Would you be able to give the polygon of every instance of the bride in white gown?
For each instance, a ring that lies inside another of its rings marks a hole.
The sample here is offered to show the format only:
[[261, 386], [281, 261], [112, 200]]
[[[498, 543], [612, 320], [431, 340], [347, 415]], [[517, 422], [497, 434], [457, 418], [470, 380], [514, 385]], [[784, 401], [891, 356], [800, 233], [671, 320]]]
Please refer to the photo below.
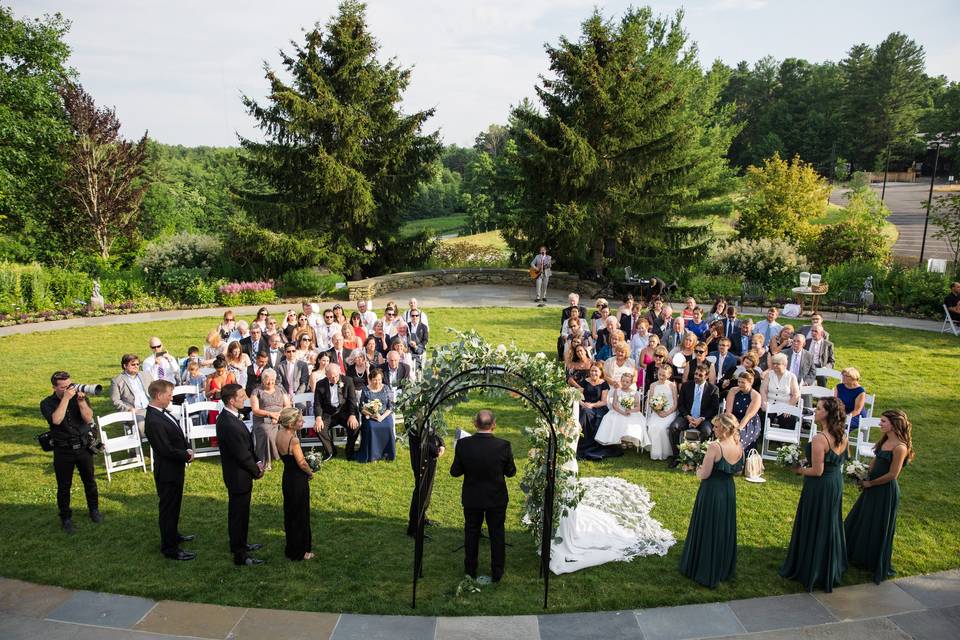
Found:
[[[647, 432], [651, 443], [650, 448], [651, 460], [661, 460], [666, 459], [672, 455], [672, 450], [668, 430], [677, 416], [678, 396], [675, 383], [670, 380], [674, 370], [670, 364], [663, 364], [658, 371], [657, 381], [650, 387], [647, 398]], [[662, 402], [663, 406], [658, 409], [654, 407]]]

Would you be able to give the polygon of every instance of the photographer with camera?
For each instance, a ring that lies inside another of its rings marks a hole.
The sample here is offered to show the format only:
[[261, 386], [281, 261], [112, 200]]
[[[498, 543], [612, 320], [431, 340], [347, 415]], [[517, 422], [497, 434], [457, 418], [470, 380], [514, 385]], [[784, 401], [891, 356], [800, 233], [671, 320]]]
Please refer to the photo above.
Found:
[[50, 443], [53, 448], [53, 464], [57, 482], [57, 503], [63, 530], [67, 533], [73, 533], [72, 512], [70, 505], [70, 497], [74, 468], [78, 471], [83, 484], [90, 517], [94, 523], [101, 523], [102, 517], [98, 508], [98, 491], [94, 473], [93, 455], [98, 450], [91, 429], [93, 418], [93, 411], [87, 399], [87, 392], [97, 393], [97, 387], [80, 387], [71, 381], [69, 373], [60, 370], [51, 376], [52, 394], [41, 401], [40, 409], [50, 428]]

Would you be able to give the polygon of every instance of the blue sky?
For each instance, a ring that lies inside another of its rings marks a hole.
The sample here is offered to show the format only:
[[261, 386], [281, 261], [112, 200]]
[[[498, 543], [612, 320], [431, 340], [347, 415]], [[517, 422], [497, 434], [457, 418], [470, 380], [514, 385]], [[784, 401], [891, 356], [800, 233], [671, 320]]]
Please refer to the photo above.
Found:
[[[240, 93], [261, 97], [266, 91], [262, 62], [279, 65], [278, 50], [301, 38], [301, 29], [329, 19], [338, 6], [335, 0], [222, 1], [149, 0], [18, 0], [13, 6], [18, 18], [60, 11], [74, 23], [67, 40], [73, 49], [71, 62], [98, 103], [115, 106], [129, 138], [149, 129], [151, 137], [165, 143], [191, 145], [235, 145], [236, 133], [257, 138], [257, 132], [240, 103]], [[537, 75], [546, 71], [545, 42], [556, 43], [560, 35], [576, 38], [581, 24], [596, 5], [610, 17], [619, 16], [627, 6], [645, 3], [586, 0], [369, 0], [368, 23], [380, 43], [382, 58], [395, 56], [402, 65], [413, 67], [413, 79], [404, 101], [405, 110], [437, 108], [428, 128], [440, 130], [445, 143], [471, 144], [477, 133], [493, 122], [505, 122], [510, 106], [532, 95]], [[903, 31], [926, 49], [928, 73], [960, 81], [960, 38], [955, 37], [960, 11], [958, 0], [922, 0], [908, 3], [883, 0], [693, 0], [685, 2], [649, 2], [656, 13], [670, 14], [682, 5], [686, 12], [684, 27], [697, 46], [704, 66], [719, 58], [731, 66], [744, 59], [751, 63], [768, 54], [777, 58], [800, 57], [813, 61], [839, 60], [854, 43], [877, 44], [892, 31]]]

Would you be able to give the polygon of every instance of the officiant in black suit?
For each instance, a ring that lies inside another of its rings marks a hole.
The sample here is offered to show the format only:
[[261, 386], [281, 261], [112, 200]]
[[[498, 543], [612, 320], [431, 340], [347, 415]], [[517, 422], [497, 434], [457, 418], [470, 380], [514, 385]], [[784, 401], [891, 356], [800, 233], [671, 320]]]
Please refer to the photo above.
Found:
[[165, 380], [155, 380], [148, 386], [149, 402], [145, 415], [145, 433], [152, 449], [154, 478], [159, 502], [159, 523], [162, 554], [169, 559], [187, 561], [196, 558], [195, 554], [181, 549], [180, 543], [192, 540], [195, 536], [180, 534], [178, 527], [184, 484], [185, 464], [193, 460], [194, 454], [176, 418], [166, 409], [172, 403], [174, 384]]
[[263, 564], [263, 560], [249, 556], [249, 552], [261, 548], [262, 544], [247, 544], [248, 529], [253, 480], [263, 477], [263, 464], [256, 457], [252, 435], [238, 415], [247, 396], [239, 384], [226, 384], [221, 391], [221, 399], [225, 407], [217, 416], [216, 429], [221, 459], [222, 474], [228, 493], [228, 528], [231, 552], [237, 565], [248, 566]]
[[317, 420], [315, 426], [318, 436], [325, 451], [325, 460], [334, 457], [336, 452], [331, 431], [334, 426], [344, 426], [347, 432], [346, 455], [347, 459], [353, 458], [356, 441], [359, 435], [358, 400], [352, 378], [342, 375], [338, 364], [332, 362], [326, 366], [324, 379], [317, 381], [315, 388], [314, 409]]
[[508, 495], [505, 478], [517, 474], [510, 442], [496, 437], [492, 433], [496, 426], [494, 413], [489, 410], [480, 410], [474, 420], [476, 433], [457, 442], [450, 472], [453, 477], [463, 476], [462, 501], [465, 522], [464, 527], [465, 573], [476, 579], [481, 528], [486, 519], [491, 547], [491, 579], [497, 583], [505, 571], [505, 520]]

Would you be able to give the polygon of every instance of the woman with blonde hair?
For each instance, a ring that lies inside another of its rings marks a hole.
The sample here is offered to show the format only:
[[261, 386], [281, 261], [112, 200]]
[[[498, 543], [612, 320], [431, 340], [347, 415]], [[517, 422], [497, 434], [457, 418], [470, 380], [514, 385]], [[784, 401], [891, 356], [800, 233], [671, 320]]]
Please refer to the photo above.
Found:
[[844, 525], [849, 563], [872, 572], [874, 582], [878, 584], [896, 573], [892, 566], [893, 541], [900, 498], [898, 477], [903, 468], [915, 457], [912, 442], [912, 426], [905, 412], [899, 409], [884, 411], [880, 419], [881, 438], [874, 448], [875, 457], [870, 464], [868, 478], [861, 483], [862, 492], [847, 517]]
[[283, 409], [291, 407], [291, 399], [277, 383], [277, 372], [272, 369], [266, 369], [261, 376], [261, 384], [250, 394], [250, 402], [252, 413], [252, 424], [255, 447], [258, 458], [265, 466], [265, 470], [272, 470], [272, 461], [280, 458], [276, 441], [278, 430], [278, 422]]
[[317, 345], [317, 337], [315, 329], [309, 324], [309, 320], [305, 314], [301, 313], [296, 316], [296, 323], [291, 341], [300, 346], [301, 339], [304, 335], [308, 336], [312, 347]]
[[650, 387], [646, 402], [648, 436], [651, 444], [650, 450], [651, 460], [664, 460], [672, 456], [672, 444], [670, 439], [669, 430], [677, 416], [678, 398], [678, 392], [675, 384], [671, 379], [673, 375], [673, 367], [668, 364], [664, 364], [658, 369], [656, 382]]
[[205, 367], [212, 366], [214, 360], [218, 357], [224, 356], [226, 351], [226, 345], [221, 336], [219, 330], [212, 330], [208, 333], [204, 350], [204, 356], [200, 364]]
[[841, 378], [842, 382], [835, 387], [835, 395], [843, 404], [846, 412], [850, 419], [850, 430], [859, 429], [859, 419], [866, 416], [865, 404], [866, 394], [864, 387], [860, 383], [860, 372], [855, 367], [847, 367], [841, 371]]
[[604, 378], [612, 390], [620, 388], [623, 375], [627, 373], [631, 374], [635, 381], [637, 376], [635, 363], [630, 357], [630, 349], [628, 344], [622, 341], [616, 344], [614, 355], [606, 360], [603, 366]]
[[277, 445], [284, 467], [282, 486], [285, 538], [286, 536], [285, 554], [287, 558], [294, 561], [309, 560], [313, 558], [312, 547], [312, 534], [310, 520], [310, 493], [309, 482], [314, 474], [305, 458], [300, 445], [298, 434], [304, 423], [303, 416], [298, 408], [288, 407], [281, 410], [278, 420], [280, 430], [277, 436]]
[[703, 461], [696, 471], [700, 483], [678, 569], [682, 574], [709, 588], [716, 588], [720, 582], [730, 579], [735, 575], [737, 556], [736, 494], [734, 478], [744, 467], [744, 453], [739, 441], [739, 422], [730, 414], [725, 413], [715, 417], [712, 422], [715, 439], [709, 443]]

